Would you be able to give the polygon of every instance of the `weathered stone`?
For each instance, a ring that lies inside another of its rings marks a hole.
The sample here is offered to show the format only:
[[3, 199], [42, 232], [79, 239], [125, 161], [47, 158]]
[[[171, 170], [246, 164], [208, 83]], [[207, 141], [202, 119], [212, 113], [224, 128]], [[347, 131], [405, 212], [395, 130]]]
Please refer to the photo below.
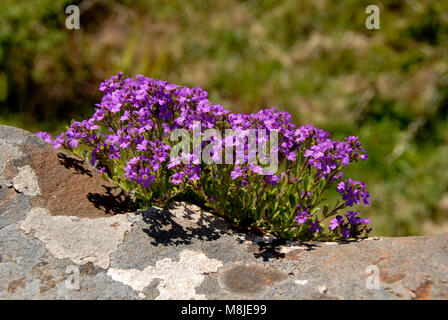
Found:
[[241, 265], [235, 266], [228, 270], [223, 272], [222, 281], [225, 288], [233, 293], [240, 294], [254, 293], [261, 290], [265, 287], [271, 286], [274, 284], [288, 279], [288, 275], [273, 268], [264, 268], [256, 264], [247, 266]]
[[63, 216], [51, 216], [45, 208], [34, 208], [27, 214], [26, 219], [20, 222], [20, 228], [26, 232], [31, 234], [46, 244], [46, 248], [58, 259], [68, 258], [77, 264], [82, 264], [91, 262], [100, 267], [105, 268], [109, 267], [110, 259], [110, 254], [117, 250], [119, 244], [123, 241], [125, 233], [131, 229], [131, 224], [127, 219], [127, 215], [118, 215], [111, 217], [93, 219]]
[[127, 198], [116, 188], [77, 159], [55, 151], [41, 140], [22, 130], [0, 125], [0, 299], [448, 299], [448, 234], [420, 237], [378, 238], [342, 243], [305, 243], [262, 237], [253, 237], [236, 231], [225, 221], [193, 205], [182, 203], [174, 204], [170, 210], [155, 208], [134, 213]]
[[131, 286], [134, 290], [142, 292], [154, 279], [162, 279], [157, 288], [161, 294], [155, 299], [205, 299], [206, 295], [198, 295], [195, 290], [195, 287], [200, 285], [204, 278], [205, 273], [217, 272], [220, 267], [222, 267], [222, 262], [212, 259], [208, 259], [205, 254], [194, 251], [186, 250], [180, 253], [179, 261], [175, 262], [168, 258], [161, 259], [156, 263], [155, 267], [149, 266], [141, 271], [133, 269], [120, 269], [110, 268], [107, 273], [115, 280]]
[[52, 215], [62, 215], [95, 218], [121, 213], [126, 213], [132, 211], [130, 199], [124, 195], [118, 187], [102, 178], [99, 174], [92, 169], [84, 165], [83, 161], [74, 157], [61, 152], [56, 152], [50, 146], [45, 150], [33, 153], [31, 166], [36, 174], [42, 196], [33, 198], [35, 206], [39, 206], [47, 208]]
[[44, 149], [46, 147], [46, 143], [42, 140], [32, 135], [28, 132], [24, 130], [8, 126], [0, 126], [0, 185], [4, 185], [10, 187], [12, 186], [12, 180], [15, 174], [19, 173], [17, 168], [22, 163], [22, 167], [29, 164], [30, 156], [35, 151]]
[[27, 213], [31, 210], [32, 206], [30, 202], [30, 197], [24, 195], [16, 192], [13, 188], [9, 188], [2, 186], [0, 189], [5, 191], [4, 195], [0, 201], [0, 229], [15, 222], [25, 219]]
[[36, 176], [34, 172], [29, 165], [22, 167], [18, 168], [18, 175], [13, 178], [12, 183], [14, 188], [17, 192], [22, 193], [29, 196], [35, 196], [40, 194], [40, 191]]

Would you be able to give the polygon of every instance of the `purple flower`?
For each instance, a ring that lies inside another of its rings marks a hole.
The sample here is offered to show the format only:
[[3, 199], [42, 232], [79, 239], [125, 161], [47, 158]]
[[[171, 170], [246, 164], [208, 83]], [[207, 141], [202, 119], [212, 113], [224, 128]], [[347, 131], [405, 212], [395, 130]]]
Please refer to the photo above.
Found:
[[310, 219], [312, 215], [309, 210], [310, 207], [309, 206], [305, 206], [302, 208], [303, 207], [299, 204], [297, 204], [296, 207], [298, 209], [297, 211], [297, 215], [295, 218], [296, 221], [300, 224], [302, 224], [308, 220], [309, 217]]
[[356, 226], [362, 224], [366, 225], [370, 223], [371, 222], [370, 219], [362, 218], [359, 217], [359, 211], [353, 212], [355, 211], [348, 211], [347, 215], [346, 213], [345, 215], [348, 221], [352, 226]]
[[74, 139], [69, 139], [68, 142], [69, 145], [73, 148], [77, 147], [79, 145], [79, 141], [78, 140], [73, 138]]
[[294, 152], [289, 152], [286, 157], [288, 160], [294, 162], [296, 159], [296, 153]]
[[103, 167], [102, 168], [95, 170], [99, 173], [104, 173], [106, 169], [107, 168]]
[[250, 164], [249, 167], [251, 171], [257, 174], [261, 174], [262, 172], [262, 167], [260, 165], [256, 165]]
[[310, 221], [310, 225], [309, 229], [311, 233], [315, 233], [316, 232], [320, 233], [322, 231], [322, 227], [320, 225], [318, 220], [314, 220], [316, 221]]
[[363, 201], [365, 205], [370, 204], [369, 197], [370, 199], [370, 193], [366, 190], [366, 186], [363, 182], [352, 180], [350, 177], [348, 180], [342, 181], [337, 185], [337, 190], [342, 196], [342, 198], [345, 202], [347, 206], [351, 207], [355, 204], [360, 204], [361, 200]]
[[137, 145], [137, 151], [142, 152], [148, 151], [147, 150], [147, 148], [148, 140], [144, 139], [139, 143]]
[[297, 217], [296, 215], [295, 219], [299, 224], [302, 224], [308, 220], [308, 212], [303, 211], [299, 211]]
[[92, 166], [95, 166], [97, 159], [97, 149], [94, 149], [91, 154], [91, 162], [90, 162]]
[[237, 165], [233, 171], [232, 171], [230, 175], [231, 175], [232, 180], [234, 180], [242, 176], [242, 171], [240, 167], [238, 166]]
[[361, 223], [366, 225], [370, 223], [372, 221], [369, 219], [365, 218], [361, 218]]
[[125, 149], [129, 148], [131, 144], [131, 143], [130, 139], [126, 138], [120, 138], [119, 140], [119, 144], [120, 148]]
[[277, 185], [279, 180], [279, 177], [276, 175], [267, 175], [266, 177], [265, 175], [266, 182], [271, 185]]
[[350, 234], [348, 228], [345, 226], [343, 227], [341, 232], [343, 237], [345, 238], [349, 238], [350, 236]]
[[171, 178], [172, 178], [171, 181], [172, 183], [177, 185], [178, 184], [182, 183], [183, 179], [185, 175], [185, 173], [183, 172], [179, 172], [174, 174], [173, 174]]
[[363, 154], [359, 155], [359, 157], [362, 161], [366, 161], [368, 159], [368, 155], [366, 154]]
[[344, 221], [342, 216], [340, 215], [337, 216], [331, 220], [330, 227], [329, 225], [330, 230], [333, 230], [343, 225]]
[[37, 132], [39, 133], [34, 134], [38, 137], [51, 144], [53, 142], [51, 136], [46, 132]]
[[198, 166], [189, 164], [186, 168], [186, 172], [188, 175], [188, 179], [191, 183], [192, 182], [199, 180], [200, 176], [200, 167]]
[[[347, 222], [344, 221], [343, 216], [339, 215], [332, 219], [329, 226], [330, 230], [336, 230], [338, 227], [342, 236], [347, 239], [351, 236], [355, 237], [361, 233], [364, 229], [367, 234], [370, 230], [366, 229], [367, 224], [370, 223], [370, 219], [361, 218], [358, 216], [360, 211], [348, 211], [345, 215]], [[363, 229], [359, 230], [358, 226], [363, 224], [364, 225]]]
[[65, 142], [64, 137], [64, 133], [61, 134], [61, 135], [54, 139], [53, 143], [54, 149], [58, 149], [58, 148], [62, 147], [62, 146], [64, 143]]
[[96, 121], [100, 121], [104, 119], [105, 115], [105, 113], [103, 109], [97, 109], [94, 115], [93, 114], [93, 119]]
[[123, 122], [130, 119], [130, 114], [129, 110], [126, 110], [120, 118], [120, 121]]
[[139, 175], [137, 179], [137, 183], [141, 184], [144, 188], [149, 188], [151, 184], [151, 183], [155, 182], [155, 175], [151, 174], [151, 170], [148, 168], [143, 168], [139, 170]]

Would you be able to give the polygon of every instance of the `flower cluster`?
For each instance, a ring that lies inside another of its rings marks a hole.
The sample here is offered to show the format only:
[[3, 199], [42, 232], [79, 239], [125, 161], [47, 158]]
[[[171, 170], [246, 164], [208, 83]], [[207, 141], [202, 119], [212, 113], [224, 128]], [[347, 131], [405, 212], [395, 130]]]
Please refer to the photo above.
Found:
[[305, 150], [305, 157], [309, 159], [309, 164], [318, 170], [319, 174], [325, 177], [336, 172], [337, 168], [340, 166], [346, 167], [351, 162], [355, 160], [367, 160], [367, 155], [359, 142], [357, 137], [352, 137], [346, 138], [349, 141], [333, 141], [329, 139], [321, 140], [316, 144], [311, 146], [309, 149]]
[[312, 215], [309, 210], [309, 206], [307, 206], [302, 209], [302, 207], [300, 204], [296, 205], [297, 209], [297, 216], [295, 217], [296, 221], [300, 224], [302, 224], [308, 220]]
[[362, 200], [366, 206], [370, 204], [369, 197], [370, 199], [370, 192], [366, 191], [366, 187], [365, 183], [358, 181], [352, 180], [350, 177], [348, 180], [342, 181], [337, 185], [337, 190], [342, 196], [342, 198], [345, 202], [347, 206], [351, 207], [355, 204], [360, 204]]
[[[364, 231], [368, 233], [372, 229], [367, 229], [367, 226], [370, 222], [370, 220], [365, 218], [358, 217], [359, 211], [353, 212], [355, 211], [349, 211], [345, 216], [347, 221], [344, 221], [343, 216], [339, 215], [332, 219], [329, 227], [332, 231], [340, 229], [339, 230], [344, 238], [356, 237]], [[362, 229], [358, 229], [361, 224], [363, 227]]]
[[[330, 133], [310, 125], [298, 127], [291, 121], [291, 114], [271, 108], [250, 114], [233, 112], [208, 100], [208, 93], [200, 88], [183, 87], [139, 75], [132, 78], [125, 77], [120, 73], [101, 83], [99, 90], [103, 92], [102, 101], [96, 105], [92, 118], [81, 121], [73, 121], [69, 128], [53, 140], [45, 131], [36, 134], [57, 148], [62, 147], [88, 160], [99, 172], [103, 172], [126, 191], [134, 193], [145, 207], [155, 202], [166, 204], [180, 194], [194, 195], [219, 214], [225, 215], [243, 224], [256, 225], [260, 230], [280, 236], [302, 239], [320, 239], [357, 237], [361, 235], [358, 225], [370, 223], [367, 219], [361, 220], [351, 211], [345, 215], [347, 222], [339, 215], [331, 221], [330, 227], [326, 228], [323, 221], [344, 208], [363, 203], [368, 205], [370, 194], [366, 191], [364, 183], [349, 179], [342, 181], [342, 170], [352, 162], [367, 160], [367, 155], [357, 137], [350, 136], [343, 141], [330, 140]], [[257, 155], [251, 153], [250, 143], [257, 145], [271, 141], [270, 134], [273, 130], [278, 134], [278, 144], [269, 146], [266, 151], [275, 152], [279, 172], [262, 173], [264, 166], [248, 161]], [[177, 129], [184, 129], [197, 134], [204, 138], [201, 143], [174, 157], [170, 155], [175, 143], [169, 137]], [[330, 211], [327, 205], [321, 216], [317, 215], [325, 192], [335, 184], [344, 202]], [[228, 145], [243, 148], [244, 157], [238, 158], [233, 155], [230, 164], [218, 161]], [[204, 164], [195, 155], [196, 149], [207, 147], [208, 142], [214, 146], [209, 149], [213, 164]], [[205, 136], [208, 129], [213, 129], [220, 133], [230, 130], [237, 131], [236, 136], [223, 138]], [[251, 139], [245, 136], [248, 130], [258, 130]], [[363, 228], [366, 234], [371, 229]]]

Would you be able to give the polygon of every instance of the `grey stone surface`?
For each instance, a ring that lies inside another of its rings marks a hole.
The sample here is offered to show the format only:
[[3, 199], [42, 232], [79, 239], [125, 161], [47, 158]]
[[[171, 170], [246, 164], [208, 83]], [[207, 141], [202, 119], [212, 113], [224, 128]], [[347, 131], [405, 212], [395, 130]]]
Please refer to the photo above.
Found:
[[[195, 206], [184, 203], [175, 204], [169, 211], [154, 208], [141, 212], [99, 216], [84, 215], [74, 216], [49, 211], [39, 200], [39, 194], [27, 191], [38, 189], [35, 182], [39, 175], [29, 180], [27, 174], [34, 175], [33, 153], [47, 149], [45, 143], [22, 130], [0, 125], [0, 299], [448, 299], [448, 234], [424, 237], [380, 238], [344, 243], [304, 243], [252, 237], [235, 231], [223, 220]], [[21, 181], [33, 181], [15, 188], [13, 182], [20, 173]], [[368, 285], [378, 283], [377, 288]]]
[[0, 229], [15, 222], [25, 219], [27, 213], [31, 210], [32, 206], [29, 197], [22, 194], [15, 194], [15, 190], [9, 190], [4, 186], [0, 188], [0, 192], [4, 190], [6, 193], [10, 192], [8, 199], [4, 199], [8, 196], [2, 197], [0, 195]]

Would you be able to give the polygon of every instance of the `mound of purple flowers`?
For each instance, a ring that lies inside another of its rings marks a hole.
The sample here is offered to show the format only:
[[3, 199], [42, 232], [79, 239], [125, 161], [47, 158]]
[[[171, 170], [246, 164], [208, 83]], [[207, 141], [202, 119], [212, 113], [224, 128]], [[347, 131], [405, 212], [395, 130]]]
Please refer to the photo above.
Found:
[[[338, 214], [327, 227], [324, 222], [344, 208], [359, 204], [369, 204], [370, 195], [365, 188], [365, 184], [351, 179], [343, 180], [342, 170], [353, 162], [367, 160], [367, 154], [356, 137], [351, 136], [342, 141], [331, 140], [329, 133], [310, 125], [297, 127], [292, 123], [290, 114], [272, 108], [249, 114], [234, 113], [208, 100], [208, 93], [199, 88], [187, 88], [138, 75], [128, 79], [120, 73], [101, 83], [100, 88], [104, 95], [91, 118], [81, 121], [73, 121], [69, 128], [53, 140], [45, 131], [36, 134], [58, 148], [62, 147], [89, 161], [94, 167], [121, 186], [125, 191], [133, 193], [144, 208], [153, 204], [165, 205], [183, 195], [193, 195], [218, 214], [228, 217], [245, 226], [278, 236], [303, 240], [318, 239], [356, 238], [367, 234], [369, 220], [360, 218], [352, 210], [343, 216]], [[242, 159], [233, 158], [232, 165], [217, 161], [207, 164], [200, 161], [195, 156], [195, 148], [205, 148], [209, 142], [214, 144], [209, 149], [211, 158], [218, 161], [227, 143], [238, 145], [238, 138], [220, 140], [215, 137], [203, 140], [199, 146], [192, 145], [192, 151], [171, 158], [170, 153], [176, 143], [170, 140], [170, 134], [177, 129], [185, 129], [205, 137], [206, 130], [213, 129], [220, 133], [230, 129], [237, 130], [262, 129], [268, 132], [266, 136], [256, 134], [254, 142], [269, 141], [271, 131], [278, 131], [278, 145], [267, 148], [276, 151], [279, 171], [261, 175], [263, 169], [261, 165], [248, 161], [251, 156], [248, 146], [243, 146], [245, 153]], [[322, 200], [327, 190], [335, 185], [343, 200], [330, 210], [328, 204], [322, 205]]]

